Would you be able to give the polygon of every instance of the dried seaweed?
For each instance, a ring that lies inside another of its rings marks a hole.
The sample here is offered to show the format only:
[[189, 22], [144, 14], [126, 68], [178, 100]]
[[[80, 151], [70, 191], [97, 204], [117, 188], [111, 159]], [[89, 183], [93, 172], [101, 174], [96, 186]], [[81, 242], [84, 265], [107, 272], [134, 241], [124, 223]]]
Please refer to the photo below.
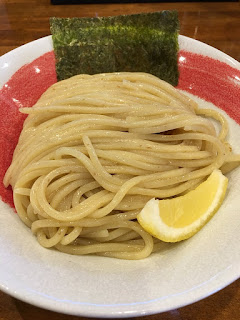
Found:
[[107, 72], [118, 72], [122, 71], [141, 72], [148, 72], [174, 85], [177, 85], [179, 76], [177, 60], [178, 52], [178, 32], [179, 28], [178, 15], [176, 11], [163, 11], [159, 12], [96, 18], [51, 18], [50, 23], [56, 60], [56, 67], [58, 80], [62, 80], [77, 74], [93, 74]]

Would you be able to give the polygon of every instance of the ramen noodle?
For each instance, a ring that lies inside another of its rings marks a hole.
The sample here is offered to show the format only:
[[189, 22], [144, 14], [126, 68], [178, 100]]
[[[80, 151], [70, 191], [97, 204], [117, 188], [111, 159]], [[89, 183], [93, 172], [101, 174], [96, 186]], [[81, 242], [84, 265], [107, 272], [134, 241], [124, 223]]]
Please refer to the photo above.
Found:
[[[93, 75], [79, 75], [59, 82], [50, 87], [32, 108], [21, 108], [21, 112], [28, 114], [26, 119], [10, 166], [4, 178], [4, 186], [12, 185], [15, 207], [21, 219], [33, 232], [42, 246], [48, 248], [53, 247], [62, 252], [79, 255], [86, 254], [94, 254], [125, 259], [142, 259], [159, 249], [161, 243], [143, 230], [135, 218], [148, 201], [154, 197], [159, 199], [175, 197], [195, 188], [209, 176], [214, 169], [219, 168], [224, 172], [232, 168], [240, 158], [231, 153], [231, 146], [225, 141], [229, 126], [224, 117], [215, 110], [199, 109], [195, 102], [167, 83], [149, 74], [141, 73], [110, 73]], [[221, 130], [217, 130], [209, 118], [213, 118], [221, 124]]]

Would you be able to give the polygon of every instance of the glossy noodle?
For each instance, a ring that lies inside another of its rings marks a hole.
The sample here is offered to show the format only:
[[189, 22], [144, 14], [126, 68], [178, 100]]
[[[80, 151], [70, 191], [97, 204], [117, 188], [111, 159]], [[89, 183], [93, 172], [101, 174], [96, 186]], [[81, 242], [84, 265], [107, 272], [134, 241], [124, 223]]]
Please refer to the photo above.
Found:
[[[240, 158], [232, 154], [229, 144], [225, 141], [228, 130], [227, 123], [223, 116], [216, 111], [199, 109], [196, 103], [167, 83], [151, 75], [142, 73], [111, 73], [113, 74], [79, 75], [57, 83], [50, 87], [32, 108], [22, 108], [21, 112], [28, 114], [13, 157], [12, 163], [5, 176], [4, 182], [6, 186], [11, 185], [13, 189], [15, 206], [21, 220], [30, 228], [40, 244], [47, 248], [54, 247], [60, 251], [76, 255], [94, 254], [125, 259], [143, 259], [159, 249], [161, 243], [143, 230], [136, 220], [136, 216], [151, 198], [167, 198], [181, 195], [196, 187], [209, 176], [215, 168], [220, 168], [224, 171], [230, 170]], [[222, 126], [218, 133], [209, 117], [215, 118]]]

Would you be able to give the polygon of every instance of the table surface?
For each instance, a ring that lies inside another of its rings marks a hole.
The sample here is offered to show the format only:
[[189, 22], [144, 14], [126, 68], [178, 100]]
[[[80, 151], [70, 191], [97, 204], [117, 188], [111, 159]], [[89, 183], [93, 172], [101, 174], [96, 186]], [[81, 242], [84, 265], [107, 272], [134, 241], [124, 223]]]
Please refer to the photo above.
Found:
[[[49, 0], [0, 0], [0, 56], [19, 46], [44, 36], [49, 35], [49, 17], [71, 17], [75, 16], [82, 17], [104, 16], [145, 12], [176, 9], [179, 13], [179, 18], [181, 27], [180, 34], [199, 40], [215, 47], [240, 61], [240, 6], [239, 2], [192, 2], [170, 3], [145, 3], [123, 4], [61, 5], [51, 5]], [[135, 319], [166, 320], [187, 320], [189, 319], [200, 320], [212, 319], [217, 320], [235, 320], [239, 319], [240, 309], [240, 279], [222, 290], [203, 300], [182, 308], [160, 314], [144, 317], [135, 318]], [[4, 293], [0, 292], [0, 320], [16, 320], [20, 319], [27, 320], [41, 320], [46, 319], [57, 320], [83, 320], [88, 318], [71, 316], [52, 312], [35, 307], [13, 298]]]

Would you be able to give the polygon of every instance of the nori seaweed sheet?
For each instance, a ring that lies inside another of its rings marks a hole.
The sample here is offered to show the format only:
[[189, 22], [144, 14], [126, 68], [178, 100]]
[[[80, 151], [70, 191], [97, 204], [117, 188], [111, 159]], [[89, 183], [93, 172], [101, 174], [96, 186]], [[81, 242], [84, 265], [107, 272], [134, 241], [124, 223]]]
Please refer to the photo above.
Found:
[[177, 11], [163, 11], [157, 12], [107, 17], [83, 18], [50, 18], [50, 28], [53, 40], [53, 44], [56, 60], [56, 68], [58, 80], [63, 80], [78, 74], [90, 74], [127, 71], [132, 72], [145, 72], [150, 73], [174, 85], [178, 85], [178, 38], [179, 24]]

